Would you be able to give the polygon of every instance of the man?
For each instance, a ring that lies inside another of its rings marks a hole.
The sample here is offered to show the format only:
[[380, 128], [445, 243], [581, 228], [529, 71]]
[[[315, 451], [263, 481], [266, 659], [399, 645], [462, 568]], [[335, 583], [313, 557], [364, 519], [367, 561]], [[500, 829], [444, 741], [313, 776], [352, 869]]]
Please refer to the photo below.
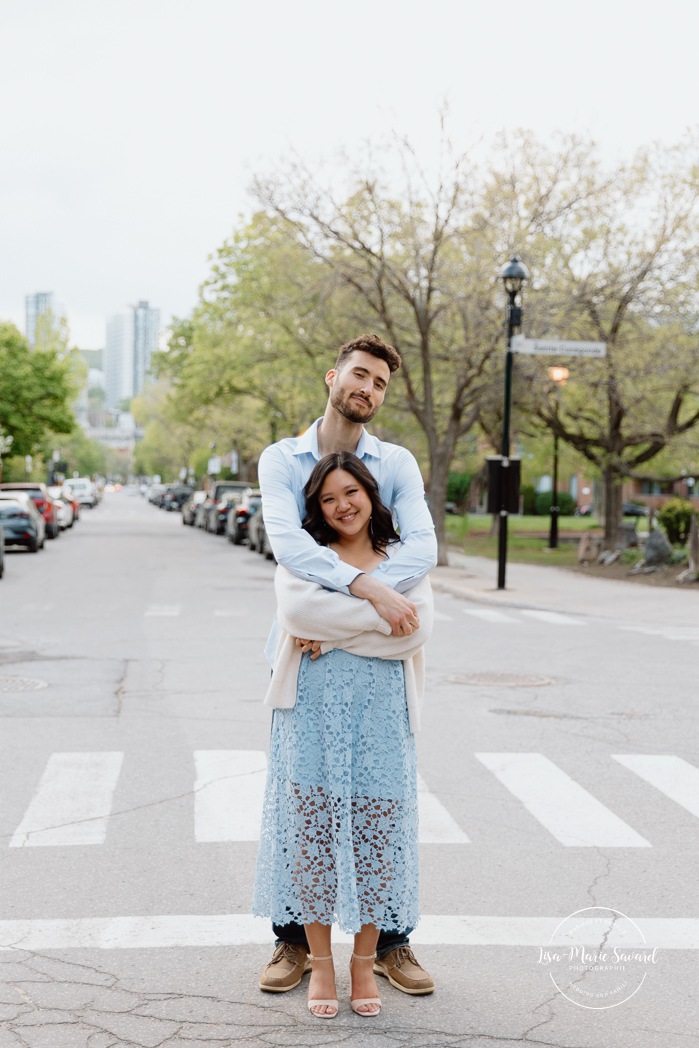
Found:
[[[340, 347], [335, 365], [324, 377], [330, 392], [325, 412], [301, 437], [285, 439], [265, 449], [258, 464], [266, 529], [277, 561], [297, 576], [370, 601], [397, 635], [410, 635], [419, 625], [415, 605], [400, 593], [410, 588], [436, 564], [437, 549], [434, 528], [424, 497], [424, 485], [415, 459], [405, 448], [373, 438], [364, 429], [383, 403], [391, 375], [402, 365], [397, 351], [374, 334], [364, 334]], [[357, 455], [377, 478], [383, 503], [393, 511], [402, 542], [401, 549], [368, 576], [340, 559], [331, 549], [319, 546], [300, 526], [305, 510], [303, 489], [316, 462], [329, 452], [348, 451]], [[434, 981], [419, 965], [409, 946], [410, 929], [380, 932], [374, 972], [386, 976], [397, 989], [412, 995], [430, 994], [434, 989]], [[260, 989], [282, 993], [299, 985], [304, 974], [311, 970], [304, 927], [291, 923], [273, 927], [277, 940], [274, 955], [260, 976]], [[275, 623], [265, 652], [272, 663], [278, 632]]]

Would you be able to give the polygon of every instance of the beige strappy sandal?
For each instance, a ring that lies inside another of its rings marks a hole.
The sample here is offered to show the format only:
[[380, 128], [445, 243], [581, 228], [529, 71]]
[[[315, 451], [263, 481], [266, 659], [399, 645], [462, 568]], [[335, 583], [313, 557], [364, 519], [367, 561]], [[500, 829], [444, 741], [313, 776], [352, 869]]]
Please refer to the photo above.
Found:
[[[308, 1008], [315, 1017], [326, 1019], [334, 1018], [338, 1013], [339, 1007], [339, 1003], [337, 999], [309, 999], [307, 1003]], [[321, 957], [314, 956], [309, 953], [309, 958], [313, 964], [317, 961], [333, 961], [332, 955]], [[319, 1006], [325, 1006], [334, 1008], [333, 1012], [316, 1013], [313, 1009]]]
[[[379, 1015], [382, 1007], [381, 997], [352, 999], [352, 977], [351, 964], [353, 959], [368, 960], [374, 961], [376, 958], [376, 954], [364, 956], [353, 953], [350, 959], [350, 1004], [353, 1011], [357, 1014], [364, 1017], [373, 1017]], [[367, 1012], [358, 1010], [360, 1006], [365, 1006], [368, 1005], [378, 1005], [376, 1011]]]

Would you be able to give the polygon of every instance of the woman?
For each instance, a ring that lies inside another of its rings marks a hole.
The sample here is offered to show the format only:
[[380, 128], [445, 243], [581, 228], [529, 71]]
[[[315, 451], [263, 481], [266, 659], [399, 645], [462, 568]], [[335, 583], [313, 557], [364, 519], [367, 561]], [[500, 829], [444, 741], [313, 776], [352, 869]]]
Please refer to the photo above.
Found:
[[[418, 919], [418, 859], [416, 765], [414, 733], [419, 727], [419, 709], [424, 680], [422, 647], [432, 629], [432, 601], [429, 581], [423, 578], [407, 595], [417, 605], [420, 627], [410, 636], [395, 637], [370, 603], [294, 577], [280, 566], [275, 577], [281, 635], [267, 701], [274, 709], [268, 775], [253, 905], [254, 912], [281, 924], [293, 921], [304, 924], [313, 962], [308, 1007], [315, 1016], [331, 1019], [338, 1011], [331, 951], [331, 924], [354, 934], [354, 950], [350, 964], [350, 1004], [362, 1016], [378, 1015], [381, 1005], [372, 968], [380, 928], [414, 927]], [[355, 455], [341, 451], [321, 458], [305, 486], [306, 514], [303, 526], [312, 536], [358, 570], [371, 573], [400, 543], [373, 476]]]

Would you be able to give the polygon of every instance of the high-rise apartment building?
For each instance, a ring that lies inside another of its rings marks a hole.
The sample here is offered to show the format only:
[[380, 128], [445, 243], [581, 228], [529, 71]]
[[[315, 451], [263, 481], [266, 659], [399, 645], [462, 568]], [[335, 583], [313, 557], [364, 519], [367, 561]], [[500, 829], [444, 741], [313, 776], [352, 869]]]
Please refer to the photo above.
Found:
[[158, 344], [160, 315], [159, 310], [149, 307], [148, 301], [139, 301], [137, 305], [133, 307], [134, 315], [134, 394], [139, 393], [143, 390], [146, 378], [150, 373], [152, 354], [157, 350]]
[[129, 400], [134, 394], [133, 374], [134, 370], [133, 333], [133, 314], [129, 311], [112, 316], [107, 320], [104, 362], [106, 397], [107, 408], [116, 408], [125, 400]]
[[107, 407], [113, 408], [143, 391], [150, 370], [152, 354], [157, 349], [159, 333], [159, 310], [150, 307], [148, 301], [141, 301], [124, 311], [109, 318], [107, 324], [104, 363]]
[[38, 318], [50, 313], [55, 315], [54, 311], [53, 292], [37, 292], [25, 296], [26, 326], [26, 336], [29, 344], [33, 349], [36, 344], [36, 331]]

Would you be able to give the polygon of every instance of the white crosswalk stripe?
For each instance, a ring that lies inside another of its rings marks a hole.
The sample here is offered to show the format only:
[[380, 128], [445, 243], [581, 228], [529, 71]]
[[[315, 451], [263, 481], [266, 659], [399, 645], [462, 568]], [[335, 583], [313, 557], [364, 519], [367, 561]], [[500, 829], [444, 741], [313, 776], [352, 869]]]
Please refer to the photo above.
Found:
[[200, 751], [194, 753], [196, 772], [194, 791], [195, 838], [198, 842], [255, 841], [259, 839], [267, 765], [266, 755], [263, 751], [217, 750]]
[[557, 612], [533, 609], [511, 609], [507, 612], [491, 608], [463, 608], [463, 613], [486, 622], [497, 624], [521, 624], [523, 619], [534, 619], [550, 625], [566, 627], [587, 625], [583, 619]]
[[[246, 913], [186, 914], [178, 913], [103, 917], [20, 919], [0, 920], [0, 951], [21, 950], [40, 952], [51, 950], [84, 949], [144, 949], [226, 947], [254, 944], [268, 945], [270, 941], [270, 922]], [[570, 947], [570, 938], [554, 936], [563, 916], [559, 913], [551, 916], [424, 914], [410, 938], [412, 944], [532, 947], [556, 945]], [[699, 919], [692, 917], [665, 918], [639, 916], [632, 921], [627, 918], [615, 922], [607, 944], [624, 948], [699, 950]], [[333, 928], [333, 941], [345, 945], [352, 944], [352, 936]], [[589, 946], [599, 946], [599, 930], [581, 934]]]
[[84, 845], [102, 844], [105, 839], [112, 800], [122, 766], [123, 754], [119, 752], [52, 753], [40, 781], [35, 795], [10, 841], [10, 847]]
[[547, 830], [563, 844], [568, 846], [613, 847], [651, 847], [646, 840], [545, 756], [537, 753], [477, 753], [476, 756]]
[[470, 843], [469, 839], [439, 800], [430, 790], [422, 777], [418, 776], [419, 839], [421, 844], [466, 844]]
[[[195, 838], [198, 842], [255, 841], [259, 839], [267, 764], [266, 754], [262, 751], [215, 750], [195, 752], [196, 777], [194, 791]], [[419, 838], [421, 843], [438, 844], [469, 843], [469, 839], [420, 776], [418, 780]]]
[[[113, 808], [113, 801], [123, 762], [122, 752], [52, 753], [24, 815], [10, 839], [10, 848], [104, 844]], [[568, 847], [652, 847], [649, 842], [542, 753], [475, 753], [475, 757], [561, 845]], [[196, 750], [193, 754], [193, 835], [196, 843], [231, 842], [256, 842], [259, 838], [268, 757], [263, 750]], [[699, 769], [676, 755], [618, 754], [611, 757], [699, 819]], [[421, 844], [472, 844], [469, 837], [421, 776], [417, 776]]]
[[463, 613], [484, 621], [494, 623], [515, 623], [519, 620], [512, 615], [506, 614], [496, 609], [482, 608], [464, 608]]
[[699, 817], [699, 768], [677, 756], [671, 755], [612, 755], [614, 759], [646, 781], [695, 816]]
[[652, 636], [658, 636], [665, 639], [682, 641], [694, 645], [699, 643], [699, 627], [683, 626], [652, 626], [630, 625], [621, 625], [619, 628], [623, 631], [632, 632], [636, 632]]
[[526, 617], [547, 623], [547, 624], [559, 626], [585, 626], [586, 624], [582, 619], [556, 612], [550, 611], [531, 609], [522, 609], [521, 614]]

